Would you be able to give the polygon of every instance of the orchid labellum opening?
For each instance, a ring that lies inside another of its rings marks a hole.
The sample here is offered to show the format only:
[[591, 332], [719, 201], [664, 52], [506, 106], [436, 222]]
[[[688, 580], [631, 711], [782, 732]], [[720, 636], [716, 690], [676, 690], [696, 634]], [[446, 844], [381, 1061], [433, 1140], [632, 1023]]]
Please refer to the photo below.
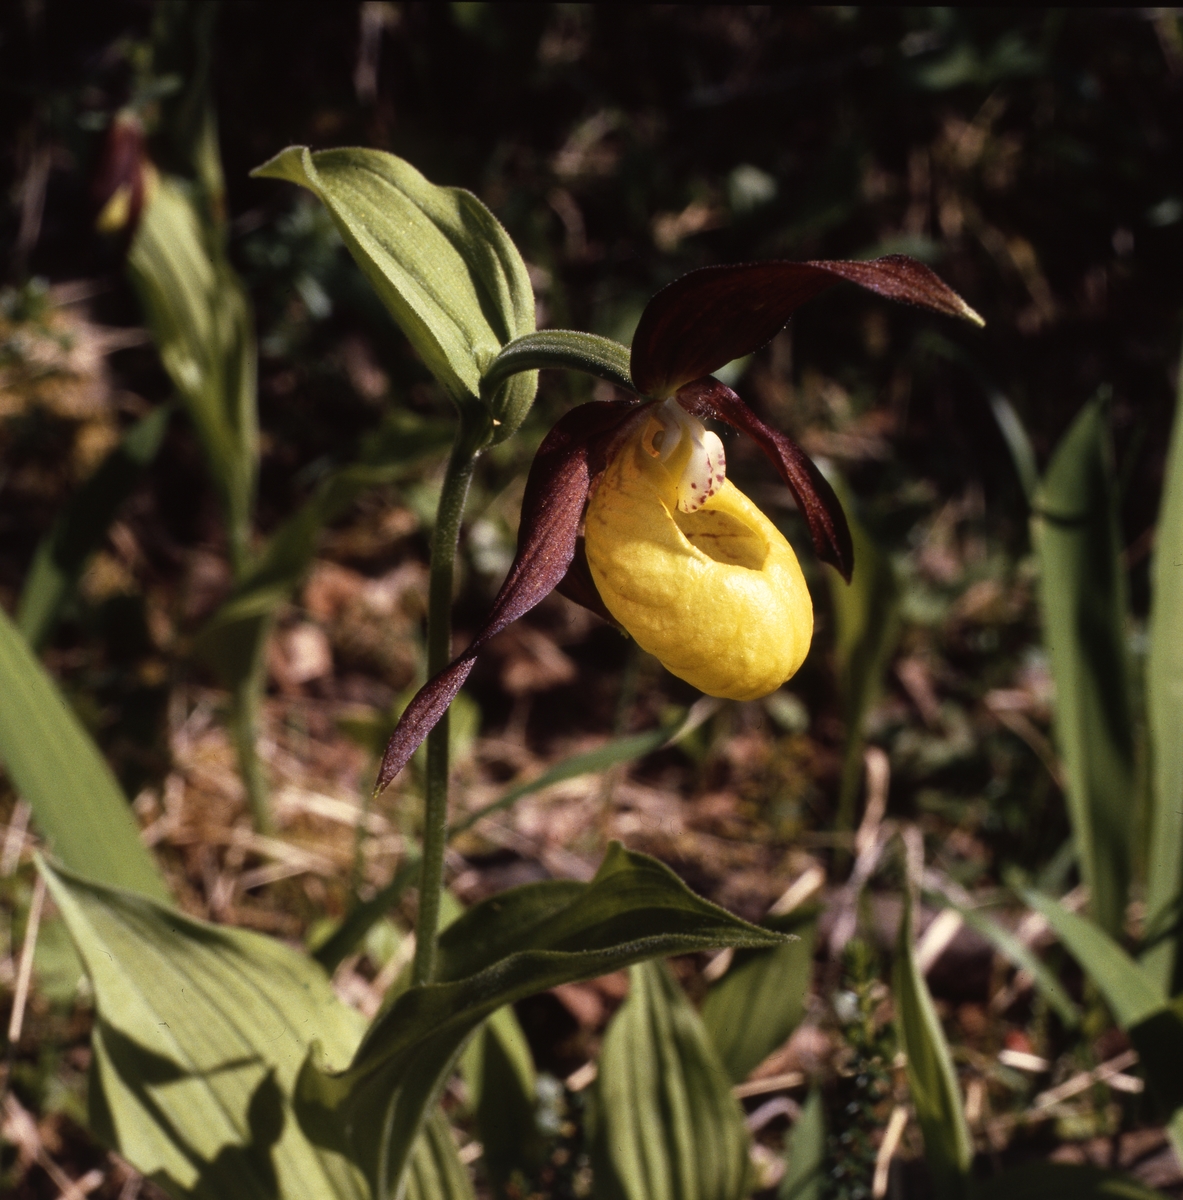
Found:
[[981, 324], [981, 318], [927, 267], [900, 255], [869, 262], [763, 263], [701, 269], [677, 280], [651, 299], [638, 326], [628, 362], [633, 399], [587, 403], [563, 416], [544, 440], [532, 463], [523, 500], [517, 555], [487, 619], [468, 649], [425, 685], [408, 706], [387, 747], [376, 786], [387, 786], [447, 709], [485, 643], [555, 589], [619, 625], [675, 674], [711, 695], [748, 700], [774, 691], [799, 668], [809, 649], [813, 625], [812, 606], [796, 555], [774, 524], [726, 478], [723, 445], [703, 420], [717, 419], [754, 439], [797, 501], [818, 556], [849, 580], [854, 566], [850, 534], [841, 506], [825, 478], [791, 438], [768, 426], [711, 372], [767, 343], [803, 302], [842, 279], [880, 295]]

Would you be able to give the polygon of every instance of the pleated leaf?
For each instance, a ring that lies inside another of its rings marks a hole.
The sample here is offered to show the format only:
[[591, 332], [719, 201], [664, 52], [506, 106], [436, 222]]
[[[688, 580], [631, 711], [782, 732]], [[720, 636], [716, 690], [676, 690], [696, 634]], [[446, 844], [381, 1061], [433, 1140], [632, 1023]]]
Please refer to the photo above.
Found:
[[914, 954], [911, 899], [906, 893], [893, 973], [893, 992], [897, 1033], [907, 1060], [907, 1076], [913, 1105], [923, 1134], [925, 1154], [938, 1200], [959, 1200], [966, 1195], [973, 1148], [963, 1109], [961, 1093], [943, 1030]]
[[49, 675], [9, 617], [0, 608], [0, 760], [13, 785], [30, 806], [36, 822], [55, 854], [73, 870], [107, 885], [126, 888], [168, 904], [170, 895], [149, 851], [140, 840], [138, 828], [127, 799], [101, 754]]
[[821, 1200], [824, 1177], [826, 1142], [825, 1116], [821, 1092], [815, 1087], [810, 1093], [787, 1140], [785, 1149], [786, 1169], [777, 1192], [777, 1200]]
[[[1147, 703], [1152, 759], [1152, 792], [1149, 857], [1146, 904], [1151, 923], [1179, 921], [1179, 899], [1183, 883], [1183, 389], [1177, 404], [1163, 487], [1153, 565], [1149, 655], [1147, 666]], [[1183, 969], [1182, 934], [1178, 932], [1147, 953], [1145, 964], [1171, 993], [1181, 990]]]
[[1045, 640], [1056, 686], [1056, 736], [1065, 766], [1068, 805], [1082, 874], [1089, 887], [1091, 910], [1103, 928], [1115, 936], [1122, 928], [1130, 880], [1135, 794], [1133, 732], [1126, 647], [1127, 603], [1104, 405], [1096, 400], [1085, 407], [1058, 446], [1038, 489], [1033, 527], [1040, 572], [1039, 593]]
[[235, 553], [244, 558], [257, 468], [256, 355], [252, 317], [245, 291], [217, 246], [212, 245], [184, 184], [161, 176], [145, 208], [128, 255], [128, 266], [163, 364], [198, 431], [223, 508]]
[[733, 1084], [745, 1080], [753, 1069], [786, 1040], [804, 1016], [805, 995], [811, 978], [816, 925], [815, 913], [790, 922], [778, 922], [775, 926], [779, 932], [794, 934], [796, 940], [772, 950], [737, 951], [728, 971], [708, 992], [702, 1008], [702, 1021]]
[[308, 1137], [361, 1165], [376, 1195], [385, 1196], [399, 1188], [415, 1135], [465, 1041], [476, 1027], [499, 1008], [525, 996], [567, 982], [595, 977], [646, 959], [726, 945], [767, 947], [781, 942], [779, 936], [744, 922], [693, 894], [670, 870], [651, 858], [627, 851], [615, 844], [591, 884], [555, 881], [513, 889], [474, 907], [441, 935], [437, 983], [405, 990], [372, 1027], [347, 1070], [336, 1074], [320, 1056], [312, 1056], [301, 1071], [295, 1111]]
[[[308, 188], [325, 204], [351, 253], [390, 312], [434, 376], [459, 404], [480, 396], [482, 377], [504, 345], [535, 330], [534, 295], [521, 256], [500, 223], [474, 195], [461, 189], [435, 186], [407, 162], [385, 152], [356, 147], [315, 152], [293, 145], [254, 171], [255, 176], [284, 179]], [[534, 398], [538, 373], [530, 370], [506, 380], [491, 400], [492, 416], [501, 423], [494, 433], [497, 441], [518, 429]]]
[[364, 1020], [335, 997], [326, 976], [313, 962], [283, 944], [251, 932], [212, 926], [180, 915], [129, 893], [102, 888], [42, 864], [42, 869], [91, 980], [97, 1008], [91, 1088], [92, 1127], [143, 1173], [172, 1191], [215, 1200], [268, 1197], [367, 1197], [363, 1176], [340, 1156], [310, 1145], [291, 1113], [291, 1091], [313, 1037], [336, 1063], [347, 1062], [362, 1035]]
[[730, 1082], [698, 1016], [664, 964], [653, 961], [631, 968], [629, 996], [608, 1027], [600, 1057], [594, 1096], [595, 1115], [591, 1143], [596, 1200], [737, 1200], [746, 1194], [748, 1167], [748, 1137], [742, 1111], [730, 1091]]

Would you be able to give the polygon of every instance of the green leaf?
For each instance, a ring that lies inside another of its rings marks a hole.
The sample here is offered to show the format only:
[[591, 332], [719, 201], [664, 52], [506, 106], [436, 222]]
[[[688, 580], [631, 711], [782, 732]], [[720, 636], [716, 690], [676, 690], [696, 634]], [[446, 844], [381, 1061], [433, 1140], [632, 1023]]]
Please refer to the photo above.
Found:
[[128, 267], [165, 368], [182, 399], [203, 443], [213, 480], [224, 510], [236, 571], [245, 565], [258, 455], [255, 343], [250, 309], [246, 294], [214, 239], [207, 236], [193, 202], [180, 181], [161, 176], [146, 205], [128, 255]]
[[1126, 645], [1127, 609], [1104, 407], [1099, 399], [1087, 404], [1056, 450], [1037, 493], [1033, 530], [1040, 571], [1039, 591], [1045, 638], [1056, 686], [1056, 733], [1065, 766], [1068, 803], [1082, 874], [1089, 887], [1091, 909], [1101, 926], [1113, 935], [1121, 931], [1127, 901], [1133, 843], [1134, 751]]
[[[535, 330], [534, 296], [522, 258], [501, 224], [477, 198], [465, 190], [432, 185], [410, 164], [386, 152], [353, 147], [312, 153], [305, 147], [292, 146], [258, 168], [252, 175], [289, 180], [313, 191], [327, 207], [344, 240], [365, 275], [429, 369], [460, 406], [481, 394], [481, 378], [506, 343]], [[497, 441], [517, 430], [532, 403], [537, 381], [535, 370], [507, 379], [489, 405], [493, 418], [501, 423], [494, 436]]]
[[100, 887], [42, 863], [41, 868], [93, 984], [97, 1011], [91, 1093], [92, 1127], [144, 1174], [176, 1193], [219, 1200], [273, 1196], [367, 1198], [364, 1178], [347, 1161], [306, 1141], [291, 1113], [289, 1097], [313, 1037], [331, 1061], [346, 1063], [361, 1037], [364, 1020], [336, 998], [327, 978], [313, 962], [277, 941], [249, 932], [206, 925], [129, 893]]
[[924, 1138], [925, 1154], [938, 1200], [959, 1200], [964, 1196], [973, 1152], [970, 1134], [964, 1116], [960, 1088], [938, 1016], [914, 955], [911, 896], [906, 892], [893, 973], [893, 986], [896, 1024], [900, 1045], [907, 1057], [907, 1076], [912, 1100]]
[[[1174, 909], [1177, 925], [1179, 899], [1183, 886], [1183, 719], [1183, 375], [1163, 485], [1152, 572], [1152, 602], [1149, 631], [1150, 643], [1147, 667], [1147, 704], [1152, 760], [1152, 793], [1146, 905], [1150, 922]], [[1148, 952], [1143, 963], [1169, 991], [1176, 992], [1183, 986], [1183, 955], [1180, 951], [1183, 929]]]
[[473, 1200], [474, 1194], [467, 1170], [460, 1159], [452, 1132], [441, 1110], [437, 1107], [428, 1118], [413, 1148], [408, 1167], [405, 1200]]
[[1052, 898], [1030, 890], [1022, 895], [1029, 906], [1043, 915], [1064, 946], [1073, 955], [1101, 993], [1120, 1027], [1126, 1032], [1137, 1049], [1153, 1095], [1169, 1121], [1169, 1132], [1177, 1152], [1183, 1152], [1183, 1015], [1177, 1002], [1171, 1005], [1154, 975], [1134, 961], [1121, 947], [1092, 921], [1070, 912]]
[[786, 1169], [777, 1192], [777, 1200], [821, 1200], [824, 1176], [826, 1141], [825, 1115], [821, 1092], [815, 1087], [811, 1091], [790, 1134], [785, 1147]]
[[1035, 453], [1028, 434], [1018, 414], [1008, 399], [1000, 393], [992, 393], [989, 400], [993, 414], [1011, 454], [1011, 458], [1028, 504], [1034, 506], [1039, 481]]
[[551, 881], [511, 890], [474, 907], [441, 935], [436, 984], [407, 989], [372, 1027], [349, 1068], [337, 1075], [310, 1057], [300, 1077], [296, 1108], [301, 1125], [312, 1139], [341, 1151], [362, 1166], [377, 1196], [396, 1190], [405, 1170], [410, 1144], [465, 1040], [483, 1020], [505, 1004], [560, 983], [595, 977], [649, 958], [725, 945], [769, 947], [783, 940], [694, 895], [666, 866], [613, 844], [593, 882]]
[[853, 828], [855, 802], [863, 770], [863, 727], [866, 716], [878, 697], [900, 635], [899, 586], [891, 560], [883, 553], [854, 515], [856, 506], [842, 479], [834, 474], [828, 476], [845, 509], [852, 537], [855, 567], [849, 586], [835, 573], [827, 572], [835, 623], [835, 649], [846, 733], [837, 822], [838, 829]]
[[70, 868], [109, 885], [123, 887], [169, 904], [170, 895], [151, 855], [140, 840], [138, 827], [126, 798], [99, 751], [9, 617], [0, 609], [0, 757], [15, 788], [29, 804], [37, 822], [56, 854]]
[[506, 1185], [515, 1169], [529, 1171], [542, 1163], [544, 1146], [536, 1120], [535, 1070], [528, 1043], [512, 1008], [507, 1006], [498, 1010], [478, 1031], [463, 1053], [460, 1066], [468, 1089], [492, 1189], [496, 1196], [507, 1195]]
[[71, 597], [88, 559], [102, 542], [117, 511], [136, 486], [159, 449], [172, 409], [168, 404], [154, 410], [132, 427], [61, 511], [47, 535], [39, 544], [21, 593], [16, 623], [31, 646], [39, 651], [48, 638], [64, 604]]
[[1035, 986], [1057, 1012], [1066, 1027], [1075, 1028], [1080, 1022], [1080, 1009], [1071, 999], [1063, 985], [1037, 955], [1020, 939], [981, 910], [956, 904], [942, 894], [932, 898], [960, 914], [965, 924], [991, 943], [1015, 967], [1030, 974]]
[[702, 1008], [702, 1019], [732, 1083], [746, 1079], [752, 1070], [787, 1039], [804, 1015], [805, 995], [811, 978], [817, 914], [801, 915], [795, 914], [796, 920], [774, 925], [779, 932], [796, 934], [796, 940], [775, 949], [737, 952], [727, 973], [709, 990]]
[[746, 1194], [748, 1136], [740, 1106], [731, 1094], [729, 1082], [697, 1014], [664, 964], [651, 961], [631, 968], [629, 996], [609, 1026], [602, 1047], [594, 1095], [594, 1124], [591, 1133], [591, 1155], [597, 1200], [736, 1200]]
[[972, 1193], [974, 1200], [1167, 1200], [1163, 1194], [1126, 1175], [1089, 1166], [1039, 1162], [1004, 1172], [993, 1180], [977, 1185]]

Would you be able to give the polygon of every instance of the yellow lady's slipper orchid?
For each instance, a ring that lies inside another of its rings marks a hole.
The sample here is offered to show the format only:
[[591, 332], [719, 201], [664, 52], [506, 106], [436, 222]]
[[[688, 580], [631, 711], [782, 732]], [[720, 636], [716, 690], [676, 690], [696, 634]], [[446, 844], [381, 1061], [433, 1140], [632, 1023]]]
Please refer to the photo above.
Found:
[[[797, 671], [809, 650], [813, 624], [811, 603], [796, 556], [778, 530], [726, 477], [722, 442], [700, 420], [716, 418], [754, 439], [795, 498], [818, 556], [849, 580], [855, 563], [849, 529], [834, 491], [792, 438], [768, 426], [711, 372], [766, 343], [802, 303], [841, 279], [888, 298], [981, 324], [981, 318], [927, 267], [899, 255], [868, 262], [773, 262], [702, 268], [669, 284], [646, 305], [632, 343], [627, 382], [611, 370], [605, 376], [637, 398], [584, 404], [563, 415], [543, 441], [531, 467], [523, 499], [517, 555], [483, 625], [468, 648], [420, 689], [405, 711], [387, 746], [378, 777], [379, 791], [397, 775], [463, 685], [480, 650], [497, 634], [555, 589], [602, 616], [614, 619], [673, 673], [711, 695], [750, 700], [773, 691]], [[564, 364], [602, 374], [590, 354], [564, 358]], [[558, 364], [519, 355], [520, 370]]]
[[591, 496], [585, 526], [586, 555], [596, 588], [613, 617], [672, 673], [711, 695], [743, 701], [771, 693], [796, 672], [809, 650], [813, 626], [812, 604], [796, 555], [776, 526], [726, 478], [722, 442], [670, 398], [618, 450]]

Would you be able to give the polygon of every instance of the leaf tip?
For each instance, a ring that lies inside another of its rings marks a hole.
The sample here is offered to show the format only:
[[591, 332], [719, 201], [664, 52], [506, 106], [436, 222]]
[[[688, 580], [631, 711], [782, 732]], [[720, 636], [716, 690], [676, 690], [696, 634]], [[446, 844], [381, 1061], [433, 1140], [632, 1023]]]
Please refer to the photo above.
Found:
[[301, 145], [291, 145], [282, 150], [249, 172], [250, 178], [276, 178], [309, 187], [316, 176], [309, 147]]

